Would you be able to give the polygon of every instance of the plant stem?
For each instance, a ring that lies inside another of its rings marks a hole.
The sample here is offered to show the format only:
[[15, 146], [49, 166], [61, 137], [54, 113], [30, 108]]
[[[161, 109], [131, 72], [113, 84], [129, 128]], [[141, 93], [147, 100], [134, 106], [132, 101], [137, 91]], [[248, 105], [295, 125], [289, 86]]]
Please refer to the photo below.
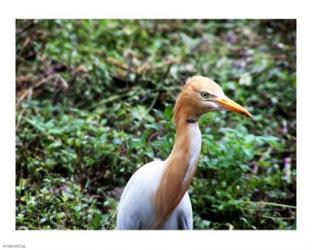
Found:
[[296, 206], [286, 204], [282, 204], [270, 202], [260, 201], [243, 201], [243, 203], [250, 204], [257, 204], [262, 205], [273, 206], [280, 207], [289, 208], [296, 209]]

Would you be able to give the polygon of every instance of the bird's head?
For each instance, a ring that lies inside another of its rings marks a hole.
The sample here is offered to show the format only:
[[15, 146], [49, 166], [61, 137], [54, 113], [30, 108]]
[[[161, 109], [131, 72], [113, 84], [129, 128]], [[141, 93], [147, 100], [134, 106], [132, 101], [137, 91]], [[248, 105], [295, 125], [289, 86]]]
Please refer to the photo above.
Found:
[[183, 115], [186, 119], [191, 120], [197, 120], [199, 116], [207, 112], [212, 111], [225, 110], [230, 111], [244, 115], [248, 117], [253, 117], [245, 108], [233, 101], [225, 95], [221, 87], [216, 83], [210, 79], [206, 77], [200, 76], [193, 76], [187, 80], [176, 102], [174, 110], [174, 120], [177, 120], [178, 116]]

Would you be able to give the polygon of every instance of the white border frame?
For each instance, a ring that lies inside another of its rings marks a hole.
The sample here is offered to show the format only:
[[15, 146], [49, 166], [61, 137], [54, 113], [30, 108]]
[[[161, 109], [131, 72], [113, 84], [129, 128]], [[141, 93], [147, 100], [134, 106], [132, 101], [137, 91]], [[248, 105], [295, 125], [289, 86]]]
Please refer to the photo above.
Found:
[[[1, 35], [0, 44], [1, 54], [0, 63], [1, 75], [0, 81], [1, 91], [0, 104], [1, 118], [0, 141], [1, 162], [0, 189], [1, 195], [0, 204], [0, 248], [7, 244], [24, 244], [27, 249], [124, 249], [200, 249], [247, 249], [251, 250], [256, 249], [306, 249], [312, 245], [311, 194], [311, 172], [312, 166], [309, 154], [312, 150], [311, 139], [311, 94], [311, 78], [310, 74], [312, 67], [310, 60], [312, 54], [311, 23], [311, 9], [308, 5], [308, 1], [266, 0], [258, 1], [231, 0], [200, 1], [196, 0], [185, 3], [176, 0], [172, 1], [123, 1], [119, 0], [97, 1], [64, 1], [56, 0], [47, 2], [32, 0], [25, 1], [11, 1], [1, 8]], [[297, 19], [297, 132], [298, 137], [297, 148], [298, 171], [297, 182], [297, 231], [221, 231], [163, 232], [147, 231], [141, 232], [133, 231], [129, 232], [111, 231], [15, 231], [15, 224], [15, 77], [15, 20], [21, 18], [150, 18], [207, 18], [211, 19], [238, 18], [266, 18]]]

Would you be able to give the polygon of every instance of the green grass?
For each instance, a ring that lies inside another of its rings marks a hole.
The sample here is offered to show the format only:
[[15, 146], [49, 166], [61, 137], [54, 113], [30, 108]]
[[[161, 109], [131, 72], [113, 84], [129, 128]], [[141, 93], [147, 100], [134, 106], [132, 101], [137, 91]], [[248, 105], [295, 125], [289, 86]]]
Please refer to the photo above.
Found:
[[202, 151], [198, 168], [190, 190], [193, 208], [195, 229], [296, 229], [296, 23], [292, 20], [96, 20], [18, 20], [16, 24], [16, 91], [17, 95], [16, 116], [16, 229], [113, 229], [120, 192], [136, 169], [155, 158], [165, 159], [170, 153], [174, 140], [174, 128], [171, 117], [175, 98], [186, 78], [196, 74], [208, 76], [220, 84], [228, 96], [247, 107], [254, 117], [254, 121], [237, 115], [221, 112], [204, 115], [199, 122], [203, 138]]

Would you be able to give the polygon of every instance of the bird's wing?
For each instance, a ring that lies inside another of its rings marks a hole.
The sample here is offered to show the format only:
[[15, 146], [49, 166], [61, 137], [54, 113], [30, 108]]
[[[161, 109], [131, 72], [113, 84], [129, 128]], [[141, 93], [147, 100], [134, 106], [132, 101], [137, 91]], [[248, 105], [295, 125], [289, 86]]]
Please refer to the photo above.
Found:
[[152, 201], [152, 197], [159, 183], [165, 162], [157, 160], [147, 164], [138, 169], [130, 179], [125, 188], [122, 195], [118, 206], [117, 221], [117, 229], [149, 229], [153, 216], [153, 210], [151, 202]]

